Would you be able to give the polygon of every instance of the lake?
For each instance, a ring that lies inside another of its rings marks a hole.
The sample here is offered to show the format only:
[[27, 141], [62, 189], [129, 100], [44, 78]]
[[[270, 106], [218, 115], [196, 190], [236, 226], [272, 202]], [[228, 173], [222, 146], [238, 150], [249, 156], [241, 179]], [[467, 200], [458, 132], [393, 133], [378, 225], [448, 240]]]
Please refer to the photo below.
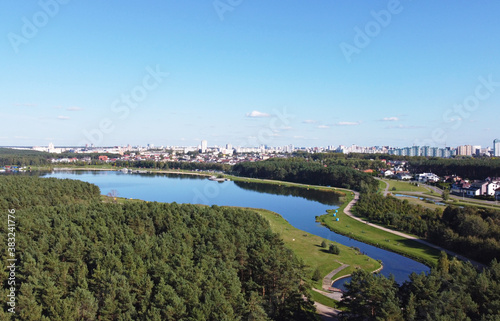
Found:
[[[88, 182], [99, 186], [101, 193], [105, 195], [114, 190], [121, 197], [161, 202], [170, 202], [212, 205], [263, 208], [280, 214], [294, 227], [344, 245], [357, 247], [368, 256], [383, 262], [384, 268], [381, 273], [386, 276], [393, 275], [398, 283], [406, 281], [412, 272], [421, 273], [431, 271], [428, 267], [420, 263], [405, 257], [349, 238], [335, 233], [315, 222], [315, 217], [326, 213], [326, 209], [335, 209], [339, 207], [340, 203], [337, 195], [330, 192], [311, 190], [295, 187], [288, 187], [271, 184], [236, 182], [231, 181], [221, 182], [212, 181], [203, 176], [168, 174], [130, 174], [113, 171], [55, 171], [41, 176], [50, 177], [76, 179]], [[345, 280], [335, 283], [335, 287], [343, 288]]]

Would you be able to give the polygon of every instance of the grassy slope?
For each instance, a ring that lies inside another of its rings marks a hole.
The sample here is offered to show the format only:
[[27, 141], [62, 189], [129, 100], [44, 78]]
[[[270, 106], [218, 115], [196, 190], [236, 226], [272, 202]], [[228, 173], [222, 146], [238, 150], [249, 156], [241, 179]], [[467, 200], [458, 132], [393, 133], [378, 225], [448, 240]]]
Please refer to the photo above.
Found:
[[[380, 267], [380, 263], [364, 255], [351, 248], [303, 231], [296, 228], [291, 225], [282, 217], [278, 214], [270, 211], [259, 209], [253, 209], [258, 213], [264, 217], [269, 221], [273, 231], [280, 234], [286, 245], [290, 248], [301, 258], [308, 267], [311, 277], [315, 268], [319, 268], [322, 276], [325, 276], [333, 270], [339, 267], [342, 263], [349, 264], [349, 267], [339, 272], [334, 278], [346, 275], [352, 273], [357, 267], [369, 271], [374, 271]], [[338, 255], [327, 253], [326, 249], [320, 247], [323, 240], [328, 244], [334, 243], [340, 247], [340, 254]], [[316, 288], [321, 289], [322, 281], [312, 282]]]

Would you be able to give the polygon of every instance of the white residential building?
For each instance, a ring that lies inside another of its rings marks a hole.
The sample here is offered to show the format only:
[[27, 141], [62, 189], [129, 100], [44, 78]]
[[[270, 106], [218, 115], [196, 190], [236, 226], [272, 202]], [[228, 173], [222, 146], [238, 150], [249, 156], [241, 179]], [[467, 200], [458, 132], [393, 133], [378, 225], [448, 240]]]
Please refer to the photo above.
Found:
[[486, 194], [492, 196], [494, 196], [496, 190], [500, 189], [500, 182], [498, 181], [492, 181], [494, 182], [490, 182], [487, 187], [487, 191]]
[[384, 176], [386, 177], [393, 176], [395, 174], [392, 170], [388, 170], [384, 172]]
[[416, 175], [416, 179], [421, 182], [436, 182], [440, 180], [439, 176], [435, 175], [437, 174], [429, 173], [421, 173], [423, 174], [418, 174]]
[[493, 151], [494, 151], [493, 155], [496, 157], [500, 157], [500, 139], [495, 139], [493, 142]]

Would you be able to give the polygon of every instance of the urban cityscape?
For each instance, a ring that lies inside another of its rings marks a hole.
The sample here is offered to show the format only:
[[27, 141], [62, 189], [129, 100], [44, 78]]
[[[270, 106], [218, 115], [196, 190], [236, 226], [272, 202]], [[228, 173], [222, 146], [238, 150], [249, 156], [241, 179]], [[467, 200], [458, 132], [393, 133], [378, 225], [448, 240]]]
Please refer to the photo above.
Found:
[[52, 153], [72, 152], [77, 153], [114, 153], [123, 155], [126, 152], [140, 152], [155, 151], [158, 153], [169, 151], [175, 154], [185, 154], [196, 151], [202, 154], [221, 154], [225, 155], [254, 153], [255, 154], [284, 154], [299, 151], [310, 153], [333, 152], [347, 154], [351, 153], [374, 154], [385, 154], [401, 156], [417, 156], [447, 158], [455, 156], [475, 156], [500, 157], [500, 139], [494, 139], [491, 147], [484, 147], [477, 145], [463, 145], [455, 147], [448, 147], [442, 148], [426, 146], [415, 146], [400, 148], [385, 146], [380, 146], [366, 147], [354, 145], [349, 146], [339, 145], [337, 148], [331, 145], [326, 147], [297, 147], [291, 144], [286, 146], [272, 147], [266, 145], [262, 145], [258, 147], [234, 147], [229, 143], [224, 146], [208, 146], [208, 141], [203, 139], [198, 146], [156, 146], [152, 143], [145, 146], [134, 146], [130, 145], [124, 146], [102, 147], [93, 146], [77, 147], [56, 147], [51, 143], [47, 147], [35, 146], [30, 148], [26, 147], [14, 147], [18, 149], [29, 149]]

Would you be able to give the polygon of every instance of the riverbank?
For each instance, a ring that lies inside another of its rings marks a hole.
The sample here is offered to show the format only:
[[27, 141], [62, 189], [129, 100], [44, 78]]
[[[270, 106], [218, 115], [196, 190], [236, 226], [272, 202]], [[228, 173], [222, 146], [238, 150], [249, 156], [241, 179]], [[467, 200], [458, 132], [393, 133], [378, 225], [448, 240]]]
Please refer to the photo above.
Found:
[[[406, 256], [429, 266], [436, 266], [440, 251], [411, 239], [398, 235], [393, 234], [394, 231], [388, 232], [378, 228], [375, 224], [363, 222], [352, 215], [350, 216], [344, 212], [350, 213], [350, 209], [354, 204], [353, 200], [357, 194], [352, 190], [330, 187], [264, 179], [248, 178], [224, 174], [223, 177], [234, 181], [261, 183], [283, 186], [291, 186], [314, 190], [333, 192], [340, 196], [343, 203], [338, 210], [337, 218], [341, 219], [337, 223], [331, 213], [319, 217], [319, 221], [329, 229], [339, 234], [347, 236], [362, 242]], [[204, 172], [180, 170], [162, 170], [148, 169], [147, 172], [153, 174], [172, 174], [195, 175], [208, 177], [214, 175], [214, 172]], [[82, 167], [61, 167], [57, 170], [95, 170], [93, 169], [116, 171], [121, 168], [112, 167], [108, 165], [93, 165]], [[146, 169], [130, 168], [132, 170], [144, 170]]]
[[[436, 266], [439, 257], [440, 251], [425, 244], [420, 243], [409, 236], [399, 232], [390, 230], [372, 223], [366, 222], [352, 214], [351, 209], [359, 197], [358, 192], [353, 192], [347, 196], [347, 200], [338, 210], [334, 218], [333, 211], [318, 218], [320, 222], [334, 232], [350, 237], [359, 241], [403, 255], [431, 267]], [[335, 221], [338, 217], [339, 221]]]
[[[274, 233], [280, 234], [285, 243], [291, 249], [300, 257], [309, 268], [309, 274], [314, 287], [322, 290], [322, 281], [323, 277], [319, 280], [313, 281], [312, 276], [315, 269], [318, 268], [322, 276], [328, 275], [332, 270], [336, 269], [345, 264], [349, 266], [341, 270], [333, 277], [338, 278], [350, 274], [357, 269], [361, 269], [372, 272], [380, 268], [381, 264], [375, 260], [367, 256], [362, 254], [357, 250], [298, 229], [294, 227], [280, 215], [274, 212], [262, 209], [251, 209], [268, 220]], [[322, 242], [328, 244], [334, 244], [338, 246], [341, 251], [338, 255], [328, 253], [328, 249], [321, 247]]]
[[[188, 175], [205, 176], [207, 177], [214, 176], [214, 173], [230, 180], [244, 182], [263, 183], [282, 186], [286, 186], [299, 187], [313, 190], [333, 192], [342, 197], [353, 191], [341, 188], [305, 184], [283, 181], [264, 179], [252, 178], [216, 173], [212, 171], [200, 171], [178, 170], [168, 170], [148, 169], [131, 167], [127, 169], [133, 170], [132, 174], [135, 174], [135, 171], [146, 171], [138, 174], [173, 174]], [[65, 171], [63, 170], [72, 171], [70, 170], [79, 171], [90, 171], [94, 170], [103, 171], [120, 171], [122, 168], [113, 167], [108, 165], [91, 165], [83, 167], [60, 167], [58, 166], [50, 168], [45, 168], [41, 167], [36, 170], [46, 170]]]

